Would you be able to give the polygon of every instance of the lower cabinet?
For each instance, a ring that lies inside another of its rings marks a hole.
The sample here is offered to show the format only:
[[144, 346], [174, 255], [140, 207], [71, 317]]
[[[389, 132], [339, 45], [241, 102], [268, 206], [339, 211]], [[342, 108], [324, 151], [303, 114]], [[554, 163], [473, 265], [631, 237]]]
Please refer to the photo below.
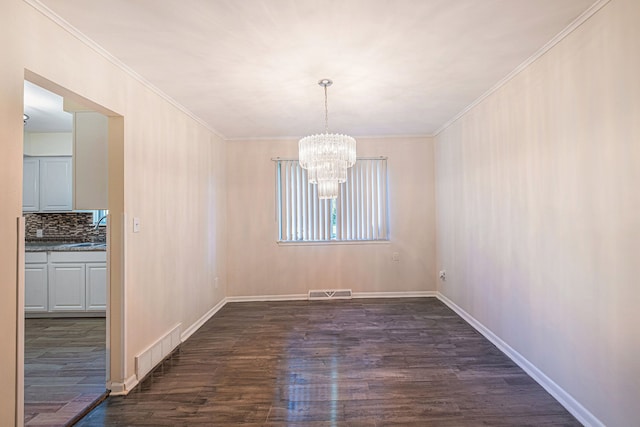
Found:
[[80, 264], [67, 263], [63, 264], [49, 264], [49, 277], [50, 281], [49, 290], [49, 303], [50, 311], [54, 312], [59, 311], [85, 311], [86, 302], [85, 301], [85, 264]]
[[104, 312], [106, 308], [107, 280], [106, 252], [100, 251], [93, 251], [57, 252], [27, 253], [25, 260], [25, 312], [46, 312], [50, 313], [63, 312]]
[[25, 312], [31, 312], [48, 311], [48, 280], [47, 263], [34, 263], [25, 265], [25, 290], [24, 294], [25, 304]]
[[86, 287], [85, 285], [86, 301], [85, 307], [87, 311], [106, 311], [107, 281], [107, 274], [106, 263], [87, 263], [85, 269]]

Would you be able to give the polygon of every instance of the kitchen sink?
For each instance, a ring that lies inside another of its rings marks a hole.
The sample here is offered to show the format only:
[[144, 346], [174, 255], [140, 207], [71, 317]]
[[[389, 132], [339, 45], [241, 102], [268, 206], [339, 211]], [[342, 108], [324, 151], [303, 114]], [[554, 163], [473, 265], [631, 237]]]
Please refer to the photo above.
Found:
[[85, 242], [83, 243], [79, 243], [64, 245], [67, 247], [74, 248], [87, 247], [106, 247], [106, 243], [102, 242]]

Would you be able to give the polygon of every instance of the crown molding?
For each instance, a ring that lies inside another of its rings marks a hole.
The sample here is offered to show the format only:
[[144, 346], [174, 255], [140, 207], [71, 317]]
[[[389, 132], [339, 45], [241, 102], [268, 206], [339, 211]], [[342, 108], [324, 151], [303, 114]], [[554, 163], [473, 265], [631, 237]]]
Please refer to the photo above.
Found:
[[97, 43], [88, 37], [41, 2], [38, 0], [22, 0], [64, 30], [101, 56], [146, 87], [161, 98], [211, 132], [223, 140], [227, 138], [199, 117], [165, 93], [142, 76], [118, 59]]
[[487, 91], [436, 130], [433, 134], [435, 138], [441, 133], [491, 95], [496, 92], [519, 74], [530, 65], [559, 43], [606, 5], [611, 0], [598, 0], [555, 36], [536, 52], [503, 78]]
[[[85, 35], [45, 5], [39, 0], [23, 0], [29, 5], [117, 67], [183, 113], [188, 116], [224, 141], [288, 140], [300, 138], [292, 136], [272, 137], [241, 137], [227, 138], [199, 117], [158, 88], [142, 76], [118, 59], [97, 43]], [[433, 138], [437, 136], [465, 115], [484, 100], [494, 93], [574, 31], [606, 5], [611, 0], [598, 0], [536, 52], [457, 114], [442, 125], [433, 133], [421, 135], [396, 135], [362, 136], [357, 137], [362, 139], [387, 138]]]

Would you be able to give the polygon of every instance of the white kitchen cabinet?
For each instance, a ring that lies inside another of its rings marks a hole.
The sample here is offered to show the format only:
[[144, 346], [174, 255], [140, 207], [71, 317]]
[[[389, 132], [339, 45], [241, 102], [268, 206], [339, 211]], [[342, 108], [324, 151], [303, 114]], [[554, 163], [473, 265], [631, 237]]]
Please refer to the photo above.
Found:
[[25, 305], [25, 312], [29, 312], [48, 311], [48, 281], [47, 262], [43, 263], [25, 264], [25, 289], [24, 293]]
[[106, 251], [51, 251], [47, 252], [26, 252], [25, 257], [25, 313], [71, 313], [82, 316], [82, 312], [105, 312], [107, 305], [107, 284], [108, 286], [106, 255]]
[[86, 281], [85, 285], [86, 293], [86, 300], [85, 307], [87, 311], [106, 311], [107, 281], [107, 270], [106, 263], [87, 263], [85, 271], [86, 275]]
[[71, 157], [53, 157], [49, 158], [40, 158], [40, 211], [70, 211], [72, 208], [72, 161]]
[[22, 208], [24, 212], [31, 212], [38, 211], [40, 206], [39, 201], [40, 188], [39, 173], [39, 160], [32, 158], [24, 158], [23, 165], [23, 206]]
[[23, 212], [51, 212], [70, 211], [72, 207], [72, 158], [68, 156], [62, 157], [25, 157], [23, 161]]
[[84, 311], [86, 306], [85, 291], [85, 263], [54, 263], [49, 265], [49, 303], [50, 311]]
[[43, 252], [27, 252], [25, 255], [25, 289], [24, 293], [25, 303], [25, 312], [39, 312], [48, 310], [48, 260], [47, 253]]

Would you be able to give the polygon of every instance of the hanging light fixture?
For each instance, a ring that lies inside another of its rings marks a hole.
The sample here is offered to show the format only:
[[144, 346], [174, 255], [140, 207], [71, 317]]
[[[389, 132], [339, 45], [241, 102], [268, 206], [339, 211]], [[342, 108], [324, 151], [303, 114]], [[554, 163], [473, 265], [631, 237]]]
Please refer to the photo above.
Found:
[[325, 133], [305, 137], [299, 140], [299, 160], [300, 166], [308, 171], [308, 181], [312, 184], [318, 184], [318, 195], [320, 199], [336, 199], [339, 192], [339, 184], [345, 182], [347, 178], [347, 169], [355, 164], [356, 158], [356, 139], [346, 135], [329, 133], [328, 118], [327, 87], [334, 83], [329, 79], [322, 79], [317, 83], [324, 88], [325, 104]]

